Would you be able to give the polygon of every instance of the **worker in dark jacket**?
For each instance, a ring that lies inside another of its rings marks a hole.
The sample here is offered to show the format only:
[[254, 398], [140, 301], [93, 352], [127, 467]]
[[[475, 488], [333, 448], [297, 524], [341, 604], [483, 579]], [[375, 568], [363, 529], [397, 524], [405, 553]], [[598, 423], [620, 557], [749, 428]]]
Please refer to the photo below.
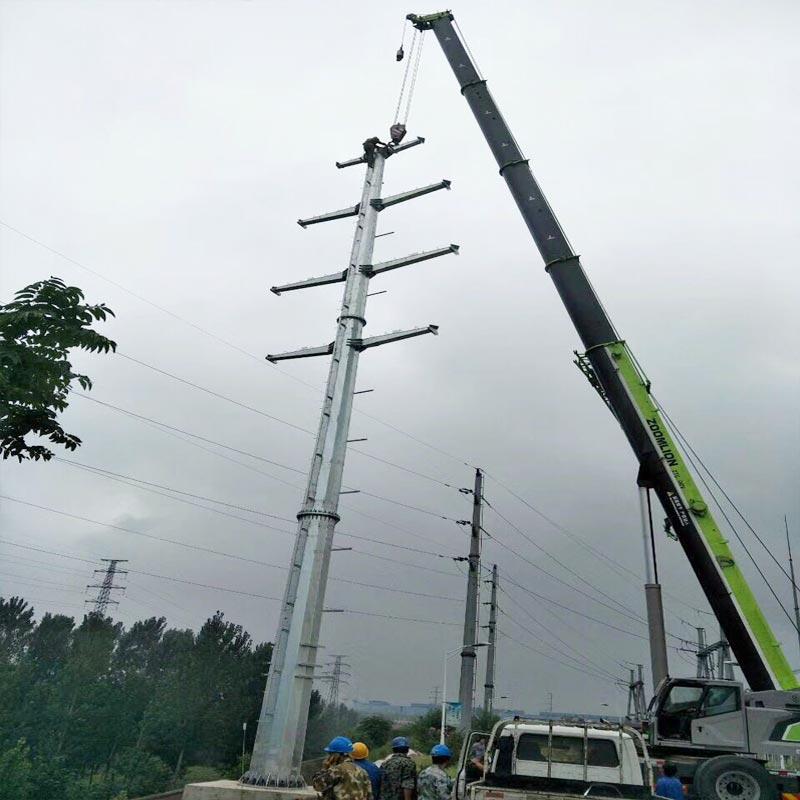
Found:
[[369, 760], [369, 748], [362, 742], [354, 742], [353, 747], [352, 756], [354, 764], [365, 771], [371, 783], [373, 800], [379, 800], [381, 781], [381, 770], [376, 764]]

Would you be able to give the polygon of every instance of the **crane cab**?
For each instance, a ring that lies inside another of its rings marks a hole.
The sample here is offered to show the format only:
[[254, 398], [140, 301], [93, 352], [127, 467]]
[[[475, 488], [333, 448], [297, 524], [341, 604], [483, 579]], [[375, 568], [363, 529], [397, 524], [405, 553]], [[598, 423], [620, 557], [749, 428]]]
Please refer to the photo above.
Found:
[[668, 679], [661, 684], [652, 702], [650, 710], [649, 739], [651, 747], [664, 747], [683, 750], [699, 749], [746, 753], [750, 751], [748, 739], [743, 685], [735, 681], [699, 679]]

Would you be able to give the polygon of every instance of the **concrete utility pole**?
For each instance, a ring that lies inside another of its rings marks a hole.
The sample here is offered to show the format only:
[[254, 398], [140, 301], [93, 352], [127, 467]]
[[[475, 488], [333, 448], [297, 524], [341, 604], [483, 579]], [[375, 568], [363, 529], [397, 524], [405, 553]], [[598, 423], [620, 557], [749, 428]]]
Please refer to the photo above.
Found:
[[373, 265], [372, 260], [378, 214], [385, 208], [450, 186], [449, 180], [389, 197], [380, 197], [386, 158], [423, 142], [421, 138], [402, 144], [384, 145], [374, 138], [364, 143], [364, 155], [336, 165], [339, 169], [366, 163], [361, 200], [354, 206], [297, 222], [303, 227], [350, 216], [358, 217], [348, 267], [335, 273], [270, 289], [274, 294], [344, 281], [344, 294], [333, 343], [266, 357], [270, 362], [323, 355], [332, 355], [305, 496], [298, 518], [298, 528], [274, 644], [274, 648], [249, 770], [242, 778], [243, 783], [281, 787], [297, 787], [305, 785], [300, 773], [312, 686], [316, 668], [319, 637], [334, 528], [339, 519], [338, 508], [359, 356], [367, 348], [438, 331], [435, 325], [367, 338], [363, 337], [367, 296], [370, 279], [387, 271], [458, 251], [456, 244]]
[[128, 571], [117, 569], [117, 564], [124, 563], [128, 561], [127, 559], [100, 559], [108, 564], [106, 569], [96, 569], [93, 573], [104, 573], [104, 577], [102, 583], [90, 584], [85, 587], [98, 589], [97, 596], [93, 599], [84, 601], [94, 605], [92, 613], [104, 616], [109, 605], [118, 605], [119, 601], [112, 599], [111, 592], [115, 590], [123, 590], [127, 587], [114, 585], [114, 580], [117, 575], [127, 575]]
[[707, 678], [711, 677], [709, 667], [709, 655], [706, 644], [705, 629], [701, 627], [697, 627], [697, 658], [696, 677], [701, 678]]
[[798, 643], [800, 647], [800, 607], [798, 604], [798, 591], [793, 562], [791, 546], [790, 542], [787, 515], [784, 516], [787, 543], [788, 555], [790, 572], [790, 576], [792, 587], [794, 606], [795, 623], [798, 635]]
[[476, 469], [474, 488], [472, 492], [473, 498], [473, 510], [470, 531], [470, 548], [468, 560], [467, 592], [466, 597], [463, 642], [461, 653], [461, 667], [459, 689], [459, 700], [462, 715], [459, 728], [467, 732], [472, 724], [475, 673], [476, 649], [474, 645], [476, 641], [478, 618], [478, 604], [482, 519], [482, 497], [483, 475], [480, 469]]
[[651, 482], [645, 478], [640, 470], [638, 481], [641, 524], [644, 548], [645, 578], [645, 593], [650, 649], [653, 688], [654, 694], [660, 683], [669, 673], [661, 586], [658, 579], [658, 575], [650, 495]]
[[488, 642], [485, 683], [484, 688], [484, 710], [487, 715], [492, 715], [493, 707], [495, 680], [496, 631], [497, 607], [498, 573], [498, 568], [495, 563], [492, 568], [492, 576], [488, 582], [491, 586], [491, 592], [489, 606], [488, 637]]

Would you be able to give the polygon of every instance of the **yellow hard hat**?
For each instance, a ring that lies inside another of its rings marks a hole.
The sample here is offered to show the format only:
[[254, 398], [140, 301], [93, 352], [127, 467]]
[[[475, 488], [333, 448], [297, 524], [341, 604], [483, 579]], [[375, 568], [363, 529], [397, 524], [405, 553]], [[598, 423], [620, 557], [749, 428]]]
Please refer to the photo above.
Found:
[[356, 760], [362, 760], [368, 758], [369, 754], [369, 750], [367, 746], [362, 742], [355, 742], [353, 745], [352, 758]]

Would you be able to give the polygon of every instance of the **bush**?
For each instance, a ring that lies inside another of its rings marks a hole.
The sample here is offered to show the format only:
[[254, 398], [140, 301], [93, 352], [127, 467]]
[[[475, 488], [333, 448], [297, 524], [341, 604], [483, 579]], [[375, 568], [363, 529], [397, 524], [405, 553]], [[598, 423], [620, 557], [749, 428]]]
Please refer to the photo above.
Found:
[[371, 749], [376, 749], [387, 743], [392, 733], [392, 722], [388, 719], [381, 716], [375, 715], [365, 717], [361, 719], [355, 729], [354, 734], [357, 740], [364, 742]]

